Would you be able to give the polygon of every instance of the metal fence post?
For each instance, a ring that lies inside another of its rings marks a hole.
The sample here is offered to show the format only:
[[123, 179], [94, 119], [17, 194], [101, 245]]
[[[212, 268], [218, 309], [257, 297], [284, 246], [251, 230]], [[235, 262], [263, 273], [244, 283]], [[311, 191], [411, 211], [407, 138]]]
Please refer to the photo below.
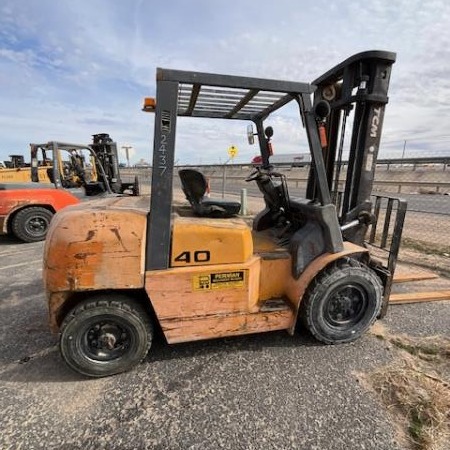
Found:
[[241, 204], [240, 215], [247, 215], [247, 190], [246, 188], [242, 188], [241, 191]]
[[226, 164], [223, 165], [222, 183], [222, 198], [224, 198], [225, 194], [226, 176]]

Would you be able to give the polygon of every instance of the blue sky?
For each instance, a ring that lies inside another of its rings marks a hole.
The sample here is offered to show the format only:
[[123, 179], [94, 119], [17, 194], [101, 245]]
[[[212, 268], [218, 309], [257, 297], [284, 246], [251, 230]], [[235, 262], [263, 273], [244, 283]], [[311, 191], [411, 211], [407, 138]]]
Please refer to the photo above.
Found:
[[[386, 113], [381, 155], [400, 156], [406, 139], [406, 155], [421, 154], [450, 155], [450, 2], [443, 0], [416, 1], [412, 0], [335, 1], [323, 0], [257, 0], [184, 0], [165, 1], [135, 0], [0, 0], [0, 160], [13, 153], [29, 154], [28, 143], [55, 140], [88, 144], [92, 133], [107, 132], [121, 145], [133, 145], [133, 162], [141, 158], [151, 161], [154, 116], [140, 112], [143, 98], [155, 94], [155, 67], [182, 69], [309, 82], [342, 60], [360, 51], [375, 49], [394, 51], [398, 55], [391, 77], [390, 100]], [[246, 143], [245, 123], [230, 121], [205, 121], [186, 119], [179, 121], [176, 159], [181, 163], [211, 163], [227, 160], [227, 147], [234, 145], [239, 148], [238, 162], [248, 162], [257, 150]], [[294, 117], [288, 111], [273, 120], [275, 152], [281, 153], [305, 151], [303, 136]]]

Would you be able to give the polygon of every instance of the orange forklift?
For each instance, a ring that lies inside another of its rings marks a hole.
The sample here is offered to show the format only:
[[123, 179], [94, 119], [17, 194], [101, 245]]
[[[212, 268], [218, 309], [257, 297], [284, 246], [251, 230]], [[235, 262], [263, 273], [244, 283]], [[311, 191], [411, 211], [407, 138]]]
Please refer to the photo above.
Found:
[[0, 234], [10, 234], [24, 242], [37, 242], [45, 239], [50, 222], [54, 214], [65, 206], [79, 203], [85, 196], [122, 194], [127, 193], [134, 195], [139, 195], [139, 187], [137, 176], [133, 182], [125, 183], [120, 179], [117, 145], [106, 133], [93, 135], [92, 145], [82, 145], [52, 141], [42, 144], [30, 144], [31, 152], [31, 164], [25, 165], [23, 156], [11, 155], [12, 167], [0, 171]]
[[[60, 353], [71, 368], [87, 376], [102, 377], [128, 370], [144, 359], [151, 345], [155, 325], [159, 325], [168, 343], [175, 343], [280, 330], [293, 334], [298, 327], [306, 327], [315, 338], [326, 344], [350, 343], [365, 333], [375, 320], [386, 312], [401, 236], [406, 205], [403, 201], [371, 196], [392, 64], [396, 61], [394, 52], [368, 51], [350, 57], [311, 83], [263, 79], [162, 69], [157, 70], [156, 99], [146, 99], [143, 110], [155, 113], [151, 197], [107, 198], [66, 208], [54, 217], [47, 237], [44, 255], [44, 279], [52, 331], [60, 333]], [[172, 200], [176, 127], [181, 117], [244, 120], [255, 126], [248, 129], [249, 142], [257, 136], [262, 162], [245, 180], [256, 183], [264, 198], [265, 208], [252, 219], [238, 217], [240, 203], [206, 198], [206, 178], [197, 170], [185, 169], [178, 174], [190, 206], [174, 206]], [[273, 129], [265, 126], [270, 115], [292, 102], [299, 110], [299, 125], [305, 128], [312, 162], [305, 199], [289, 196], [287, 176], [274, 170], [270, 163]], [[344, 150], [349, 156], [343, 192], [341, 178]], [[351, 139], [344, 139], [346, 129], [351, 126]], [[382, 241], [377, 251], [372, 250], [380, 236]], [[386, 258], [377, 254], [386, 249]], [[381, 236], [377, 226], [382, 223]]]

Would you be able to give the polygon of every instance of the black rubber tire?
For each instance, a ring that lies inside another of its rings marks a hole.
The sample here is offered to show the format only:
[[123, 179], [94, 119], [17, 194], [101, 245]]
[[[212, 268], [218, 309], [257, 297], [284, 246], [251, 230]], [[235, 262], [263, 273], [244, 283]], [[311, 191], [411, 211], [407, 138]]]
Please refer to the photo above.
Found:
[[[109, 295], [98, 295], [82, 302], [69, 312], [62, 323], [60, 338], [60, 350], [63, 358], [72, 369], [84, 375], [91, 377], [105, 377], [129, 370], [141, 362], [147, 354], [153, 338], [153, 329], [149, 316], [143, 307], [133, 300], [123, 294], [111, 294]], [[115, 348], [108, 348], [106, 341], [112, 336], [114, 342], [109, 344]]]
[[14, 235], [19, 239], [25, 242], [37, 242], [45, 239], [47, 234], [50, 223], [54, 213], [46, 208], [34, 206], [36, 207], [28, 207], [23, 209], [16, 213], [11, 222], [11, 229]]
[[348, 258], [337, 261], [320, 273], [308, 288], [301, 304], [301, 317], [305, 326], [316, 339], [326, 344], [333, 344], [350, 342], [356, 340], [369, 329], [376, 319], [381, 309], [383, 288], [380, 280], [373, 270], [354, 259]]

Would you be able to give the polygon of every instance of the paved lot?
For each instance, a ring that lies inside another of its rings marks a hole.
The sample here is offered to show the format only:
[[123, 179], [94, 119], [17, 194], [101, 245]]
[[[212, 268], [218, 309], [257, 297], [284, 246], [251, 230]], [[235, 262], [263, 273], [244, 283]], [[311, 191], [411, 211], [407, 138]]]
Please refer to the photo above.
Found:
[[[394, 440], [395, 433], [385, 410], [358, 382], [357, 374], [386, 363], [395, 356], [385, 343], [369, 334], [354, 344], [335, 346], [318, 345], [306, 335], [291, 337], [284, 332], [169, 346], [158, 336], [145, 362], [134, 371], [105, 379], [93, 380], [82, 378], [67, 368], [58, 353], [57, 338], [48, 332], [45, 300], [41, 280], [41, 259], [43, 244], [21, 244], [9, 238], [0, 237], [0, 333], [2, 349], [0, 356], [0, 449], [7, 449], [245, 449], [399, 449]], [[384, 324], [393, 331], [420, 334], [448, 333], [450, 326], [450, 303], [393, 306]]]

